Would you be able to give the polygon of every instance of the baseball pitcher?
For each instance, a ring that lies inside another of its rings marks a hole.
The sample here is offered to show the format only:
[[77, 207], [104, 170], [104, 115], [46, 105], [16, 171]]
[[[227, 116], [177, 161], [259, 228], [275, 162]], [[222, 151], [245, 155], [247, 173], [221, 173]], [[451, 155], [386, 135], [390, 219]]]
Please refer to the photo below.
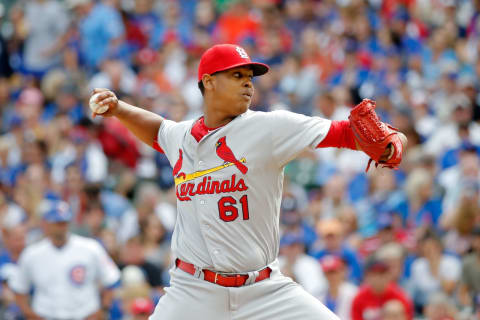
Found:
[[106, 89], [94, 89], [93, 113], [116, 117], [141, 140], [167, 156], [173, 168], [178, 214], [172, 241], [172, 251], [176, 259], [171, 271], [171, 284], [157, 306], [150, 320], [179, 319], [257, 320], [280, 319], [338, 319], [333, 313], [289, 278], [283, 276], [279, 270], [277, 257], [279, 249], [279, 211], [282, 192], [284, 166], [306, 148], [331, 147], [344, 147], [364, 150], [376, 164], [394, 168], [400, 164], [405, 137], [395, 129], [379, 121], [374, 111], [375, 103], [367, 99], [353, 109], [348, 120], [338, 122], [316, 117], [310, 117], [285, 111], [257, 112], [248, 110], [255, 90], [251, 78], [268, 73], [268, 65], [251, 61], [246, 51], [237, 45], [221, 44], [208, 49], [201, 58], [198, 70], [198, 83], [204, 98], [204, 114], [197, 119], [177, 123], [118, 100], [114, 93]]

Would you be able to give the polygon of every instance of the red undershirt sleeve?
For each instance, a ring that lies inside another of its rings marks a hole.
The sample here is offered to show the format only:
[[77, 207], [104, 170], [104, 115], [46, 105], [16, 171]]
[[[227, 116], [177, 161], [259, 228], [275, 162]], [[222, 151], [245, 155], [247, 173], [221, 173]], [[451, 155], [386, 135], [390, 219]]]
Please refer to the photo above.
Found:
[[158, 143], [158, 142], [156, 139], [153, 143], [152, 147], [157, 151], [161, 153], [165, 153], [163, 149], [162, 149]]
[[331, 125], [326, 137], [322, 141], [321, 143], [317, 145], [317, 148], [333, 147], [342, 148], [347, 148], [355, 150], [357, 149], [355, 144], [354, 135], [348, 120], [344, 120], [340, 121], [332, 121]]

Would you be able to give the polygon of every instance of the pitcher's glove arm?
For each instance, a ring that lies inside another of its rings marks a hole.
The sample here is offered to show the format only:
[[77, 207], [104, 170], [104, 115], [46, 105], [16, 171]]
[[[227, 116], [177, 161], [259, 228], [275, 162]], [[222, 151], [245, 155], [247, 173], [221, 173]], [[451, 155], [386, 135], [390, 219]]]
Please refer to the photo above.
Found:
[[372, 161], [374, 161], [376, 168], [379, 164], [385, 167], [396, 169], [401, 162], [403, 149], [406, 142], [405, 136], [393, 127], [380, 121], [374, 110], [375, 106], [375, 102], [369, 99], [365, 99], [351, 110], [349, 118], [350, 125], [354, 134], [355, 141], [360, 149], [370, 156], [366, 170], [367, 172]]

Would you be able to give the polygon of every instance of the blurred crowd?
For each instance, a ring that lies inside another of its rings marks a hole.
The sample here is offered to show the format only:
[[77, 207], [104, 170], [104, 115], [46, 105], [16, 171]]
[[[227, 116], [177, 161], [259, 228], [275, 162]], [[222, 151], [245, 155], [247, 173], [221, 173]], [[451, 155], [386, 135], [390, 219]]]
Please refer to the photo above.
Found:
[[109, 312], [110, 319], [145, 319], [169, 282], [170, 237], [175, 224], [176, 201], [171, 167], [164, 155], [139, 142], [114, 118], [92, 117], [86, 103], [94, 87], [110, 88], [123, 100], [176, 121], [194, 118], [202, 114], [202, 97], [197, 87], [196, 72], [201, 53], [215, 43], [236, 43], [244, 47], [253, 59], [271, 65], [271, 72], [255, 80], [255, 93], [251, 109], [263, 111], [282, 109], [337, 120], [346, 120], [351, 108], [364, 98], [375, 99], [379, 116], [406, 134], [409, 141], [400, 170], [376, 168], [364, 173], [368, 159], [362, 152], [330, 148], [308, 151], [287, 166], [280, 219], [282, 233], [280, 255], [282, 270], [344, 319], [479, 319], [480, 311], [480, 0], [56, 0], [5, 0], [0, 3], [0, 234], [0, 319], [22, 319], [7, 281], [23, 249], [43, 238], [44, 223], [42, 217], [49, 202], [63, 200], [73, 209], [70, 231], [99, 241], [122, 272]]

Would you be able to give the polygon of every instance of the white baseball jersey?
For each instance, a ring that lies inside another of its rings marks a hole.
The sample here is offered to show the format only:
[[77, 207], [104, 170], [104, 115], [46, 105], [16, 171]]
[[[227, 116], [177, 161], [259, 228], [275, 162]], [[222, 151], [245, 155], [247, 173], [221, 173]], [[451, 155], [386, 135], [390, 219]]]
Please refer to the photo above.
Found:
[[28, 294], [33, 286], [34, 290], [32, 305], [34, 312], [47, 319], [82, 319], [100, 309], [100, 298], [99, 285], [107, 287], [116, 283], [120, 277], [120, 272], [106, 252], [96, 240], [70, 234], [67, 242], [63, 247], [57, 248], [46, 238], [37, 243], [27, 247], [21, 254], [18, 264], [18, 270], [9, 282], [9, 286], [16, 292], [22, 294]]
[[160, 126], [157, 139], [174, 169], [177, 199], [177, 219], [172, 240], [172, 249], [175, 256], [203, 268], [224, 272], [241, 273], [260, 269], [275, 261], [279, 247], [279, 213], [283, 184], [283, 167], [307, 147], [314, 148], [326, 137], [331, 124], [330, 120], [317, 117], [309, 117], [287, 111], [257, 112], [249, 110], [226, 125], [210, 132], [198, 142], [190, 133], [194, 121], [176, 122], [164, 120]]

